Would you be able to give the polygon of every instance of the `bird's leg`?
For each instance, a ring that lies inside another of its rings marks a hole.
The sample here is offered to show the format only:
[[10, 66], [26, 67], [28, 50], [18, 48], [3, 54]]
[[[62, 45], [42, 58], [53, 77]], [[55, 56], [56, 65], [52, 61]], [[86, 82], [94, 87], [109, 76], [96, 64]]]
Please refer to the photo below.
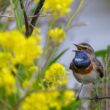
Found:
[[80, 89], [78, 90], [77, 97], [77, 101], [79, 98], [80, 94], [83, 87], [83, 83], [82, 82]]

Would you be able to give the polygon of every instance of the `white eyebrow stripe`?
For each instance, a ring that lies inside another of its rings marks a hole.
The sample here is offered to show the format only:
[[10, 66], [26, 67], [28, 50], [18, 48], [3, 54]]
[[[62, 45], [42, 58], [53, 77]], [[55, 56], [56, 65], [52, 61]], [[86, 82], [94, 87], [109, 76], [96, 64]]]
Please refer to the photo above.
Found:
[[79, 46], [87, 48], [89, 48], [89, 46], [83, 45], [79, 45]]

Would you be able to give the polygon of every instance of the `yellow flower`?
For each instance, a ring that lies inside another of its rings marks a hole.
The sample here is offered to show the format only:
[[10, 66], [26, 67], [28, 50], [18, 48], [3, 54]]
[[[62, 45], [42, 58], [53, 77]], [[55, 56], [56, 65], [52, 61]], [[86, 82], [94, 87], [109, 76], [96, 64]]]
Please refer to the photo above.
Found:
[[49, 69], [45, 72], [44, 80], [44, 84], [45, 82], [49, 88], [50, 89], [55, 89], [60, 86], [65, 85], [66, 85], [68, 80], [67, 73], [67, 72], [64, 66], [60, 64], [55, 64], [51, 65]]
[[0, 87], [3, 87], [4, 89], [6, 94], [9, 95], [10, 95], [16, 92], [16, 81], [14, 77], [11, 73], [9, 69], [7, 68], [2, 68], [2, 70], [0, 72]]
[[22, 85], [23, 88], [25, 89], [29, 88], [31, 90], [35, 88], [33, 87], [37, 84], [36, 83], [35, 81], [30, 79], [33, 74], [34, 73], [38, 71], [38, 67], [35, 65], [31, 66], [26, 68], [26, 73], [25, 74], [26, 78], [27, 79], [23, 80]]
[[[71, 11], [70, 6], [73, 1], [74, 0], [46, 0], [44, 4], [44, 8], [43, 6], [44, 11], [48, 11], [48, 10], [52, 11], [55, 15], [58, 14], [59, 14], [63, 16], [67, 14]], [[35, 0], [35, 1], [36, 1], [37, 0]]]
[[14, 53], [15, 56], [13, 60], [14, 60], [15, 64], [16, 62], [19, 63], [27, 65], [33, 64], [35, 59], [38, 59], [40, 57], [42, 50], [41, 46], [36, 44], [38, 43], [37, 42], [35, 37], [30, 37], [27, 39], [25, 39], [25, 43], [22, 47], [21, 45], [21, 48], [17, 47], [15, 48]]
[[63, 104], [65, 105], [63, 106], [66, 106], [73, 101], [75, 101], [76, 97], [75, 99], [75, 92], [72, 90], [68, 90], [64, 92], [64, 99], [67, 99], [65, 100], [64, 100]]
[[34, 87], [35, 82], [32, 81], [31, 83], [31, 80], [26, 79], [26, 80], [23, 81], [22, 86], [24, 89], [27, 89], [28, 86], [29, 90], [32, 90]]
[[38, 67], [35, 65], [34, 65], [30, 67], [28, 71], [31, 72], [37, 72], [38, 71]]
[[48, 35], [55, 44], [59, 44], [63, 42], [66, 36], [66, 34], [62, 28], [53, 28], [55, 29], [50, 29], [48, 33]]
[[57, 108], [54, 110], [61, 110], [62, 105], [61, 104], [60, 100], [58, 100], [59, 95], [60, 97], [60, 92], [56, 91], [52, 92], [46, 92], [45, 96], [47, 97], [47, 103], [49, 104], [49, 108]]
[[9, 67], [11, 62], [11, 58], [12, 58], [10, 53], [8, 52], [0, 52], [0, 68], [7, 67], [8, 66]]
[[25, 101], [22, 103], [22, 110], [48, 110], [48, 108], [46, 100], [47, 100], [45, 96], [45, 94], [41, 93], [36, 94], [38, 93], [34, 93], [30, 95], [31, 96], [26, 97]]
[[14, 31], [1, 32], [0, 35], [0, 46], [5, 50], [9, 49], [11, 52], [14, 48], [19, 47], [20, 48], [22, 44], [23, 46], [25, 42], [25, 38], [19, 31], [13, 30]]
[[37, 29], [35, 28], [34, 32], [31, 34], [33, 35], [28, 38], [24, 38], [26, 37], [24, 36], [19, 32], [15, 30], [11, 31], [3, 32], [0, 33], [0, 47], [2, 51], [3, 54], [4, 52], [5, 51], [11, 56], [12, 60], [12, 62], [14, 65], [17, 64], [32, 65], [36, 59], [38, 59], [40, 57], [42, 50], [41, 45], [40, 47], [41, 36], [39, 34], [39, 29]]
[[56, 91], [50, 92], [45, 91], [45, 92], [42, 91], [37, 93], [32, 93], [31, 95], [26, 97], [21, 106], [22, 110], [48, 110], [53, 109], [58, 110], [62, 110], [62, 107], [68, 106], [71, 102], [75, 100], [74, 91], [68, 91], [60, 92]]
[[25, 34], [26, 30], [25, 25], [22, 26], [22, 30]]

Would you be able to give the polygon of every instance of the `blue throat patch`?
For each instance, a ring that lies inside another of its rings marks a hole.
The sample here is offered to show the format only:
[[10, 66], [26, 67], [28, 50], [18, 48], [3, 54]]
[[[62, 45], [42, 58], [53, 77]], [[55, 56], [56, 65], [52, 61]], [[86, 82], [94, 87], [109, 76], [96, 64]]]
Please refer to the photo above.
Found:
[[75, 53], [75, 59], [74, 57], [73, 62], [77, 68], [82, 68], [83, 69], [87, 68], [90, 64], [91, 62], [86, 53], [86, 52], [79, 51]]

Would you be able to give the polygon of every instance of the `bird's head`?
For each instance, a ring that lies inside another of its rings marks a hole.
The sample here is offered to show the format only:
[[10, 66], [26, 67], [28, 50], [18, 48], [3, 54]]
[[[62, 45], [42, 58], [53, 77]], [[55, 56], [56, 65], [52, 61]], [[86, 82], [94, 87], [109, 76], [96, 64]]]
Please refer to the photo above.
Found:
[[94, 57], [95, 55], [94, 49], [91, 47], [92, 46], [86, 43], [81, 43], [79, 44], [74, 44], [77, 48], [78, 51], [82, 51], [87, 53], [89, 55]]

